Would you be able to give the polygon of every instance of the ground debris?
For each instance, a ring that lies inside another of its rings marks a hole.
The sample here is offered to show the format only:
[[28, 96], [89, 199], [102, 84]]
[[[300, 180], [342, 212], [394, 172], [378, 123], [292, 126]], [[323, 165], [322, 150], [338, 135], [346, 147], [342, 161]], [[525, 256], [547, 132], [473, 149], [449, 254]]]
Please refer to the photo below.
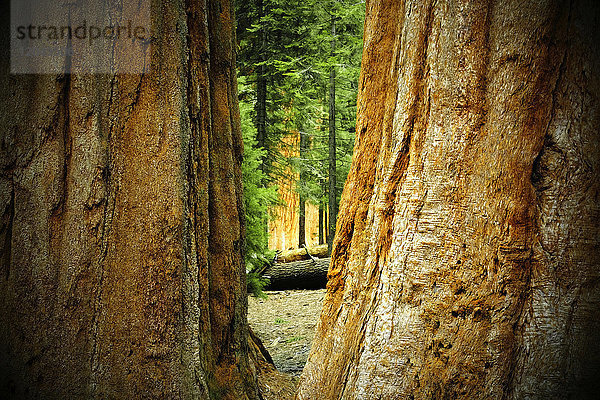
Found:
[[279, 371], [290, 374], [296, 377], [300, 375], [308, 357], [326, 289], [318, 290], [304, 290], [272, 291], [266, 292], [268, 299], [262, 299], [249, 295], [248, 321], [250, 326], [263, 343], [272, 357], [275, 365]]

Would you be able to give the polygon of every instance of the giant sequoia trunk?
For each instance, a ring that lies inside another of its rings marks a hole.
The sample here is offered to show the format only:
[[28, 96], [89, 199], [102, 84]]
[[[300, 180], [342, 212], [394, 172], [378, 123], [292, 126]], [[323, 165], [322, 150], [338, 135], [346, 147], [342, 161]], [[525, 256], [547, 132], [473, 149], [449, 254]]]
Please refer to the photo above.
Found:
[[242, 258], [244, 229], [240, 178], [242, 148], [237, 107], [232, 10], [231, 1], [154, 2], [151, 73], [143, 75], [71, 75], [9, 76], [3, 64], [2, 89], [0, 207], [2, 214], [0, 236], [2, 249], [0, 284], [0, 398], [106, 399], [111, 398], [222, 398], [231, 399], [258, 398], [256, 380], [247, 355], [246, 296]]
[[546, 1], [411, 1], [369, 0], [367, 8], [355, 155], [341, 204], [325, 302], [313, 348], [300, 382], [299, 399], [489, 399], [527, 399], [595, 398], [600, 390], [600, 357], [599, 176], [599, 39], [597, 24], [600, 14], [597, 3]]

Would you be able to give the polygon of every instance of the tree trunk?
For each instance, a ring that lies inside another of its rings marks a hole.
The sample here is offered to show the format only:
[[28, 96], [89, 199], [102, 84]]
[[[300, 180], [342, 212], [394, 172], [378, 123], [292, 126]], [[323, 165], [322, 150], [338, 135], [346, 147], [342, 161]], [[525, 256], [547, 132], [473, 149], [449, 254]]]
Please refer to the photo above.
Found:
[[299, 155], [300, 161], [300, 169], [298, 186], [300, 186], [299, 195], [299, 227], [298, 248], [300, 248], [306, 244], [306, 205], [307, 197], [305, 194], [305, 190], [302, 186], [306, 181], [306, 174], [304, 164], [307, 155], [308, 145], [308, 136], [304, 132], [300, 131]]
[[0, 166], [1, 258], [0, 299], [0, 393], [2, 398], [104, 399], [109, 398], [255, 399], [259, 398], [255, 374], [248, 358], [245, 270], [243, 263], [244, 232], [240, 169], [242, 152], [236, 89], [232, 2], [204, 2], [173, 3], [155, 2], [152, 28], [157, 32], [151, 47], [152, 73], [141, 75], [8, 75], [3, 64]]
[[[324, 244], [328, 243], [327, 240], [327, 227], [328, 229], [327, 220], [327, 203], [323, 198], [319, 205], [319, 244]], [[328, 183], [324, 178], [321, 182], [322, 193], [324, 196], [327, 192], [327, 187]], [[329, 248], [328, 250], [330, 255]]]
[[325, 243], [324, 232], [324, 209], [323, 204], [319, 204], [318, 225], [318, 242], [319, 244], [323, 244]]
[[[325, 242], [328, 243], [329, 233], [329, 225], [328, 208], [324, 210], [324, 232]], [[331, 248], [330, 250], [328, 245], [328, 255], [331, 255]]]
[[599, 139], [600, 59], [597, 3], [494, 1], [384, 1], [368, 0], [358, 109], [357, 140], [352, 167], [343, 193], [326, 297], [313, 348], [299, 385], [298, 399], [527, 399], [596, 398], [600, 388], [600, 275]]
[[[267, 32], [262, 19], [265, 15], [265, 6], [263, 0], [258, 0], [258, 10], [260, 27], [260, 35], [259, 62], [257, 77], [257, 100], [255, 105], [257, 138], [257, 148], [267, 149], [266, 117], [267, 91], [266, 68], [264, 62], [266, 61], [267, 41]], [[266, 173], [268, 170], [266, 162], [266, 159], [263, 158], [261, 165], [261, 170]]]
[[[336, 225], [337, 213], [336, 204], [337, 206], [336, 158], [336, 117], [335, 100], [336, 96], [335, 91], [335, 78], [336, 74], [335, 65], [331, 65], [329, 80], [329, 139], [328, 143], [329, 151], [329, 159], [328, 178], [329, 182], [328, 193], [329, 213], [328, 246], [329, 254], [331, 254]], [[332, 15], [331, 22], [331, 56], [335, 57], [335, 19]]]
[[304, 289], [314, 289], [325, 288], [327, 281], [327, 275], [330, 258], [324, 258], [322, 259], [297, 261], [285, 263], [276, 263], [266, 269], [263, 275], [269, 277], [270, 283], [266, 289], [273, 290]]
[[305, 234], [306, 228], [306, 198], [300, 193], [299, 200], [299, 229], [298, 246], [300, 247], [306, 244]]

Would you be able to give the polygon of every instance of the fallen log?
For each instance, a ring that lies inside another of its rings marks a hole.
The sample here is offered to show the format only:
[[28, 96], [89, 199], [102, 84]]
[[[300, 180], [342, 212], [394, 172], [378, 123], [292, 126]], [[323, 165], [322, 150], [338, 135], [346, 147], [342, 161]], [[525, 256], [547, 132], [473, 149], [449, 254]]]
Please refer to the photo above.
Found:
[[317, 258], [313, 259], [282, 263], [275, 263], [267, 268], [262, 276], [270, 278], [270, 283], [265, 289], [270, 290], [305, 289], [317, 289], [326, 287], [327, 279], [327, 274], [329, 266], [330, 258]]
[[277, 262], [283, 263], [287, 263], [297, 261], [306, 260], [310, 259], [309, 253], [312, 257], [324, 258], [328, 256], [327, 251], [327, 246], [325, 243], [324, 245], [320, 245], [308, 247], [308, 255], [306, 248], [295, 249], [291, 250], [283, 251], [277, 255]]

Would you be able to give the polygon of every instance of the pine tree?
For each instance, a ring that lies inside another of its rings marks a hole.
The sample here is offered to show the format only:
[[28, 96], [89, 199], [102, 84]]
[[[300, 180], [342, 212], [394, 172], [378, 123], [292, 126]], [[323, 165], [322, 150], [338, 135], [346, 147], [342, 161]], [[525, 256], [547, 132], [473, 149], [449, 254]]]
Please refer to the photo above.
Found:
[[[336, 131], [337, 148], [336, 169], [332, 174], [332, 204], [337, 205], [349, 166], [354, 136], [355, 107], [362, 40], [362, 23], [364, 16], [364, 3], [285, 0], [261, 0], [261, 2], [238, 3], [238, 37], [240, 41], [240, 75], [246, 76], [247, 90], [240, 100], [254, 106], [253, 114], [256, 137], [260, 137], [261, 121], [266, 121], [266, 139], [255, 143], [264, 150], [262, 170], [266, 172], [266, 182], [275, 180], [291, 168], [296, 171], [299, 178], [296, 187], [301, 200], [298, 212], [301, 225], [306, 200], [322, 208], [329, 203], [328, 196], [329, 167], [328, 143], [329, 131]], [[334, 118], [329, 118], [328, 96], [330, 85], [330, 70], [338, 71], [334, 80], [338, 89], [334, 107], [336, 111]], [[266, 118], [259, 117], [262, 99], [261, 84], [266, 81]], [[283, 139], [287, 135], [298, 135], [297, 148], [288, 150]], [[333, 38], [330, 29], [333, 17], [340, 29]], [[330, 45], [334, 39], [338, 44], [332, 53]], [[299, 246], [304, 240], [301, 232], [298, 239]], [[283, 154], [296, 154], [290, 157]]]

